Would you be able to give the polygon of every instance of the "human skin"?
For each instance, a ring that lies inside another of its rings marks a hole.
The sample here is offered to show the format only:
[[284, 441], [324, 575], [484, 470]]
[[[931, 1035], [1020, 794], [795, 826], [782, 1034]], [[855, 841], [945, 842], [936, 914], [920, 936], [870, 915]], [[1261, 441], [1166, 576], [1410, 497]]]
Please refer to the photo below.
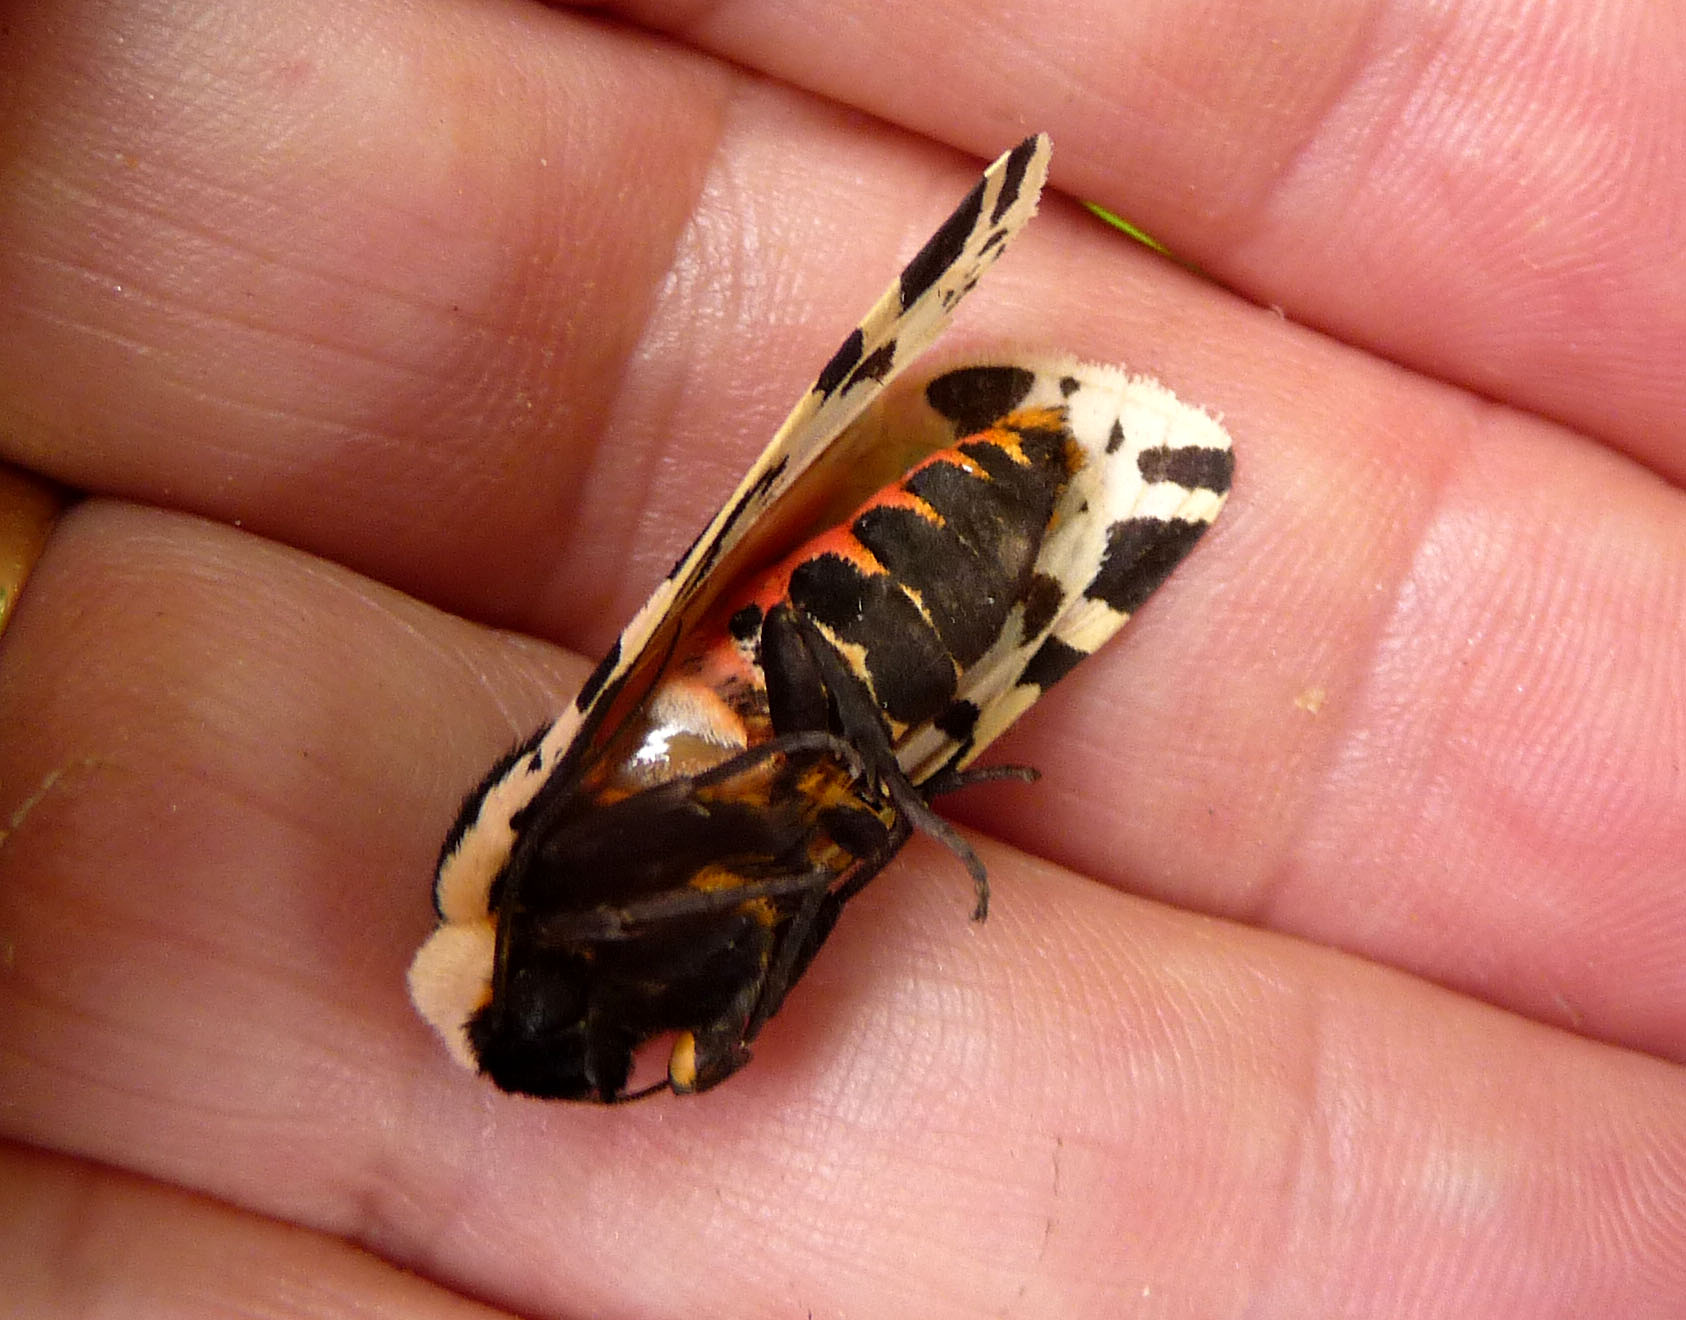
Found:
[[[524, 3], [113, 3], [12, 4], [0, 29], [0, 455], [91, 494], [60, 521], [0, 648], [0, 1294], [30, 1316], [652, 1316], [1667, 1317], [1686, 1309], [1686, 377], [1686, 18], [1651, 3], [1061, 5], [648, 4], [577, 13]], [[403, 968], [431, 924], [427, 879], [458, 799], [499, 752], [558, 707], [746, 466], [841, 337], [990, 157], [1035, 129], [1054, 137], [1053, 188], [1127, 214], [1209, 278], [1147, 253], [1057, 194], [962, 310], [947, 348], [1050, 347], [1147, 371], [1223, 415], [1237, 450], [1236, 490], [1214, 530], [1121, 639], [1084, 664], [992, 754], [1043, 772], [945, 800], [990, 869], [994, 905], [981, 928], [954, 858], [920, 839], [856, 901], [741, 1073], [708, 1095], [602, 1109], [509, 1098], [453, 1065], [404, 999]]]

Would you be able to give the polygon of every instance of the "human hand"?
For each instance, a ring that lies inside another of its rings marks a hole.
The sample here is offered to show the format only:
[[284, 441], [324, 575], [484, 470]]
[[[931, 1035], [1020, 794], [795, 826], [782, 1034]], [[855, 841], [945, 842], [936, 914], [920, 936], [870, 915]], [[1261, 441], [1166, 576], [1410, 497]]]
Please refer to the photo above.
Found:
[[[9, 1139], [5, 1294], [50, 1317], [102, 1298], [115, 1312], [465, 1315], [468, 1295], [529, 1315], [1675, 1315], [1682, 1309], [1686, 876], [1682, 307], [1679, 45], [1626, 14], [1349, 12], [1035, 9], [1007, 21], [933, 8], [640, 10], [652, 32], [528, 5], [122, 7], [80, 3], [10, 19], [7, 189], [0, 215], [0, 433], [8, 459], [98, 494], [61, 521], [0, 647], [0, 1088]], [[857, 901], [738, 1077], [707, 1096], [606, 1110], [514, 1100], [454, 1068], [403, 999], [403, 967], [427, 928], [431, 860], [458, 799], [498, 752], [558, 707], [732, 483], [854, 319], [974, 176], [978, 162], [891, 124], [986, 159], [1036, 128], [1053, 134], [1055, 187], [1115, 208], [1278, 317], [1143, 252], [1056, 197], [964, 307], [951, 347], [1035, 344], [1148, 371], [1224, 415], [1237, 447], [1237, 490], [1214, 531], [1123, 637], [1086, 663], [987, 758], [1039, 765], [1041, 784], [985, 787], [953, 802], [990, 869], [995, 907], [980, 929], [953, 858], [918, 841]]]

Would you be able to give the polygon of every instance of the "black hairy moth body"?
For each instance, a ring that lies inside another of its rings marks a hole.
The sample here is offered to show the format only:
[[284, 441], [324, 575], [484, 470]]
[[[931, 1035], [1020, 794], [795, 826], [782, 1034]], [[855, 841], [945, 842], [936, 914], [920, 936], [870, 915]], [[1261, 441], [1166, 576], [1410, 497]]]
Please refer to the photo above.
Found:
[[[989, 901], [985, 872], [962, 837], [930, 810], [929, 799], [991, 772], [970, 769], [974, 758], [1054, 682], [1114, 633], [1193, 545], [1223, 505], [1233, 470], [1228, 437], [1216, 421], [1151, 380], [1066, 358], [988, 362], [945, 371], [920, 389], [885, 394], [886, 385], [943, 330], [957, 304], [1035, 211], [1051, 147], [1037, 135], [998, 159], [844, 342], [727, 502], [631, 621], [568, 709], [496, 764], [466, 800], [443, 846], [433, 895], [440, 922], [410, 968], [411, 997], [457, 1058], [511, 1092], [602, 1102], [711, 1088], [749, 1060], [751, 1044], [815, 955], [845, 906], [917, 830], [944, 841], [971, 871], [980, 919]], [[653, 1038], [671, 1038], [665, 1079], [629, 1092], [635, 1054]]]

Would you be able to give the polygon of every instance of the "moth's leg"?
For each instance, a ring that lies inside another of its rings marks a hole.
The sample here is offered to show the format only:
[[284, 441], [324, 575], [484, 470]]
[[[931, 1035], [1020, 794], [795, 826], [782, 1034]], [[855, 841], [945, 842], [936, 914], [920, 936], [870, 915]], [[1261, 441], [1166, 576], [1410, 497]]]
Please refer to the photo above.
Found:
[[639, 1042], [636, 1034], [626, 1030], [616, 1013], [606, 1005], [599, 1005], [589, 1012], [584, 1023], [583, 1066], [585, 1079], [604, 1103], [614, 1103], [627, 1098], [624, 1091], [632, 1066], [634, 1051]]
[[823, 888], [806, 895], [787, 921], [764, 977], [744, 1030], [745, 1040], [753, 1040], [765, 1024], [778, 1010], [786, 996], [834, 925], [838, 906]]
[[[833, 728], [833, 695], [819, 664], [808, 634], [801, 626], [803, 620], [786, 602], [775, 605], [763, 619], [759, 641], [759, 659], [764, 675], [771, 723], [776, 733], [783, 735], [804, 732], [830, 732]], [[843, 724], [844, 738], [854, 740], [857, 732]], [[873, 718], [879, 741], [883, 741], [882, 721]], [[869, 742], [854, 742], [863, 752], [872, 750]]]
[[945, 766], [923, 781], [919, 787], [927, 799], [951, 793], [978, 783], [1014, 780], [1021, 782], [1034, 782], [1040, 778], [1040, 773], [1033, 765], [1004, 764], [959, 770], [951, 766]]
[[860, 754], [854, 746], [826, 728], [779, 732], [773, 737], [734, 755], [718, 765], [683, 782], [692, 789], [713, 787], [754, 769], [775, 757], [791, 757], [807, 754], [828, 754], [840, 760], [856, 778], [863, 777], [867, 771]]
[[963, 837], [931, 809], [924, 793], [907, 778], [896, 759], [884, 719], [869, 691], [841, 660], [832, 644], [806, 616], [783, 602], [768, 612], [761, 631], [761, 658], [776, 730], [781, 710], [790, 718], [812, 720], [822, 707], [828, 724], [833, 717], [845, 740], [856, 748], [897, 812], [915, 828], [941, 842], [963, 862], [973, 880], [977, 898], [972, 919], [981, 921], [987, 916], [989, 893], [986, 870]]
[[844, 883], [834, 891], [817, 891], [795, 912], [781, 937], [776, 959], [768, 969], [764, 989], [749, 1026], [747, 1037], [751, 1041], [779, 1008], [790, 989], [800, 980], [835, 926], [843, 907], [875, 877], [911, 833], [911, 826], [899, 819], [893, 830], [886, 830], [882, 846], [851, 869]]
[[[697, 986], [732, 985], [728, 994], [711, 1002], [703, 1019], [677, 1025], [682, 1032], [669, 1060], [668, 1084], [675, 1093], [686, 1094], [708, 1090], [749, 1062], [757, 1006], [764, 999], [768, 968], [775, 959], [778, 947], [776, 926], [750, 911], [731, 916], [706, 949], [695, 950], [695, 965], [684, 972]], [[808, 902], [825, 891], [819, 889], [802, 901]]]
[[831, 871], [815, 870], [746, 881], [738, 885], [704, 890], [685, 884], [615, 907], [604, 906], [532, 921], [536, 941], [550, 946], [595, 942], [628, 941], [644, 937], [652, 925], [725, 913], [755, 899], [784, 899], [817, 889], [823, 892], [837, 877]]

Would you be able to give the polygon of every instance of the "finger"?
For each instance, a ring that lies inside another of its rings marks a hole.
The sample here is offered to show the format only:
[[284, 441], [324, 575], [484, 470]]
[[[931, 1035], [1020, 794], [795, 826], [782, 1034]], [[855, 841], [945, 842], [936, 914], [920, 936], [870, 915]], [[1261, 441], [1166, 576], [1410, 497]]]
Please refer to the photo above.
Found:
[[96, 1314], [193, 1319], [258, 1314], [276, 1320], [335, 1320], [350, 1314], [377, 1320], [494, 1320], [494, 1314], [334, 1240], [281, 1225], [166, 1187], [101, 1168], [13, 1147], [0, 1152], [0, 1286], [13, 1314], [39, 1320], [64, 1320]]
[[256, 538], [150, 512], [93, 505], [60, 528], [0, 652], [0, 783], [41, 785], [0, 849], [0, 923], [14, 942], [0, 1013], [5, 1135], [129, 1167], [380, 1248], [383, 1255], [524, 1313], [767, 1312], [810, 1304], [819, 1313], [985, 1313], [1026, 1297], [1066, 1315], [1112, 1315], [1148, 1295], [1189, 1316], [1250, 1304], [1257, 1313], [1421, 1314], [1423, 1297], [1455, 1297], [1459, 1315], [1631, 1314], [1686, 1287], [1674, 1245], [1686, 1215], [1680, 1070], [1535, 1025], [1310, 946], [1157, 908], [993, 847], [984, 856], [1011, 899], [981, 931], [965, 921], [968, 886], [938, 851], [920, 846], [847, 912], [838, 934], [761, 1041], [753, 1068], [709, 1097], [608, 1112], [503, 1099], [448, 1064], [402, 1000], [402, 965], [425, 927], [429, 828], [452, 803], [430, 766], [445, 755], [475, 766], [546, 682], [564, 690], [569, 674], [537, 664], [534, 647], [490, 636]]
[[414, 592], [508, 620], [535, 590], [533, 549], [551, 553], [570, 518], [618, 379], [690, 213], [727, 79], [704, 61], [533, 6], [236, 5], [151, 11], [81, 0], [17, 13], [3, 52], [18, 181], [0, 205], [0, 282], [9, 292], [0, 338], [0, 429], [9, 456], [79, 486], [206, 512], [363, 567]]
[[637, 0], [614, 7], [638, 21], [831, 98], [985, 155], [1032, 127], [1052, 132], [1057, 184], [1121, 212], [1222, 281], [1293, 317], [1486, 396], [1544, 413], [1617, 445], [1679, 482], [1686, 469], [1685, 397], [1676, 345], [1686, 341], [1685, 261], [1676, 220], [1686, 201], [1686, 104], [1673, 68], [1686, 33], [1680, 12], [1632, 0], [1612, 6], [1195, 4], [1114, 5], [1045, 0], [993, 18], [950, 5], [739, 4], [707, 7]]

